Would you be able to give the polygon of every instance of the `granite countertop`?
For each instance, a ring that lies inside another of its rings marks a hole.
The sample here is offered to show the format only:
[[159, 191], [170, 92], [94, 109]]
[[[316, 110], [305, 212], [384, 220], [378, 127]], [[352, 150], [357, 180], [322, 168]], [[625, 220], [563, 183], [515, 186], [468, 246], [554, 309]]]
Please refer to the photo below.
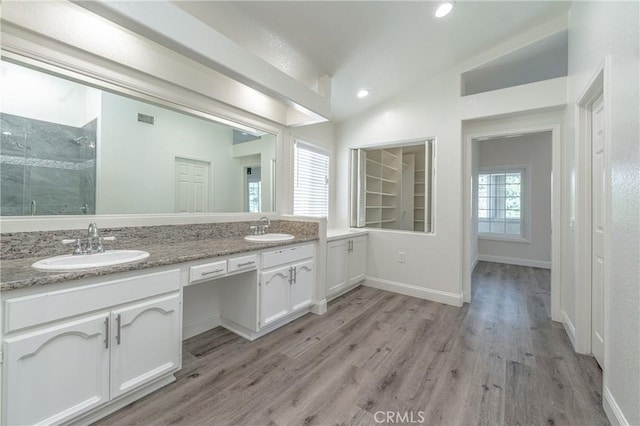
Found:
[[34, 270], [31, 265], [42, 257], [27, 258], [2, 261], [0, 275], [0, 291], [7, 291], [26, 287], [39, 286], [90, 277], [102, 276], [120, 272], [132, 271], [210, 258], [254, 251], [269, 248], [317, 240], [316, 236], [303, 235], [288, 241], [280, 242], [258, 243], [246, 241], [241, 237], [191, 241], [168, 244], [160, 244], [136, 247], [131, 247], [130, 249], [144, 250], [150, 253], [149, 257], [141, 261], [109, 267], [96, 268], [85, 270], [48, 272]]

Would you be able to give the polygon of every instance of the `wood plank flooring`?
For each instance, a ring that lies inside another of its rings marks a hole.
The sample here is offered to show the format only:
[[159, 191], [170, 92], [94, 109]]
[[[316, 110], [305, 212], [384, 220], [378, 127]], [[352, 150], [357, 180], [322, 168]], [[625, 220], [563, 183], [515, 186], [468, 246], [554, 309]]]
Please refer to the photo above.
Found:
[[324, 316], [310, 314], [254, 342], [249, 342], [219, 327], [184, 342], [182, 370], [177, 373], [177, 381], [100, 421], [99, 425], [290, 425], [313, 424], [370, 425], [387, 418], [386, 411], [412, 417], [392, 418], [390, 423], [420, 423], [432, 425], [609, 425], [601, 406], [601, 373], [593, 358], [574, 354], [561, 325], [549, 320], [549, 270], [481, 262], [474, 272], [472, 303], [458, 308], [369, 288], [361, 287], [332, 302]]

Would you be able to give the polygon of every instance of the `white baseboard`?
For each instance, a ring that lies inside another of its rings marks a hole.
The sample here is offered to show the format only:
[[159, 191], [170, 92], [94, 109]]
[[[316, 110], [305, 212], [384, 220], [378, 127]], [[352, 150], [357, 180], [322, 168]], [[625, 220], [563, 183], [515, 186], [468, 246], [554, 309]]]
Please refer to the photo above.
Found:
[[575, 327], [569, 317], [565, 310], [561, 310], [562, 323], [571, 343], [575, 352], [576, 346]]
[[326, 313], [327, 311], [327, 301], [325, 298], [324, 300], [317, 302], [314, 303], [311, 308], [311, 312], [317, 315], [322, 315]]
[[475, 269], [479, 261], [479, 257], [477, 255], [476, 257], [472, 263], [471, 267], [471, 271], [472, 273]]
[[193, 322], [183, 324], [183, 340], [184, 340], [202, 333], [211, 329], [217, 327], [221, 325], [220, 318], [217, 314], [213, 316], [209, 316], [192, 321]]
[[626, 426], [630, 425], [614, 398], [609, 389], [605, 385], [603, 395], [603, 407], [609, 421], [611, 422], [612, 426]]
[[367, 277], [363, 283], [364, 286], [380, 289], [405, 295], [419, 298], [455, 306], [460, 307], [463, 305], [463, 295], [460, 293], [453, 293], [421, 287], [413, 285], [375, 278]]
[[515, 265], [533, 267], [547, 269], [551, 269], [551, 261], [543, 261], [526, 259], [506, 257], [489, 255], [484, 255], [480, 254], [475, 262], [482, 261]]

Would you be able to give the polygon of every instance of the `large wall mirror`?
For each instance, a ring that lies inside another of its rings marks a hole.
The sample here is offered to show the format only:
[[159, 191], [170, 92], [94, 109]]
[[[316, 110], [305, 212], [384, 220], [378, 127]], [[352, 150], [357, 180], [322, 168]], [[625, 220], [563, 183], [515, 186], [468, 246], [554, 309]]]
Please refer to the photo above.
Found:
[[434, 233], [433, 196], [434, 178], [435, 142], [432, 138], [403, 144], [392, 144], [367, 148], [351, 149], [351, 226]]
[[276, 139], [275, 135], [238, 125], [223, 124], [213, 116], [209, 119], [153, 104], [79, 83], [13, 62], [1, 60], [1, 81], [0, 212], [2, 216], [112, 214], [256, 212], [274, 211], [274, 195]]

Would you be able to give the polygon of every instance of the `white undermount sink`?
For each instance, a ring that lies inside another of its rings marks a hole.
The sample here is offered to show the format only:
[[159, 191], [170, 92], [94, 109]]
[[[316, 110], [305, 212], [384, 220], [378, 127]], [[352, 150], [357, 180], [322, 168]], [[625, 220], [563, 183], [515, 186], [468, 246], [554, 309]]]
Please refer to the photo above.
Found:
[[138, 250], [108, 250], [102, 253], [77, 255], [62, 255], [43, 259], [32, 264], [33, 269], [48, 271], [70, 271], [112, 266], [141, 260], [149, 257], [149, 252]]
[[245, 240], [253, 242], [275, 242], [286, 241], [291, 240], [295, 238], [292, 234], [274, 233], [267, 233], [269, 234], [257, 235], [249, 235], [244, 237]]

